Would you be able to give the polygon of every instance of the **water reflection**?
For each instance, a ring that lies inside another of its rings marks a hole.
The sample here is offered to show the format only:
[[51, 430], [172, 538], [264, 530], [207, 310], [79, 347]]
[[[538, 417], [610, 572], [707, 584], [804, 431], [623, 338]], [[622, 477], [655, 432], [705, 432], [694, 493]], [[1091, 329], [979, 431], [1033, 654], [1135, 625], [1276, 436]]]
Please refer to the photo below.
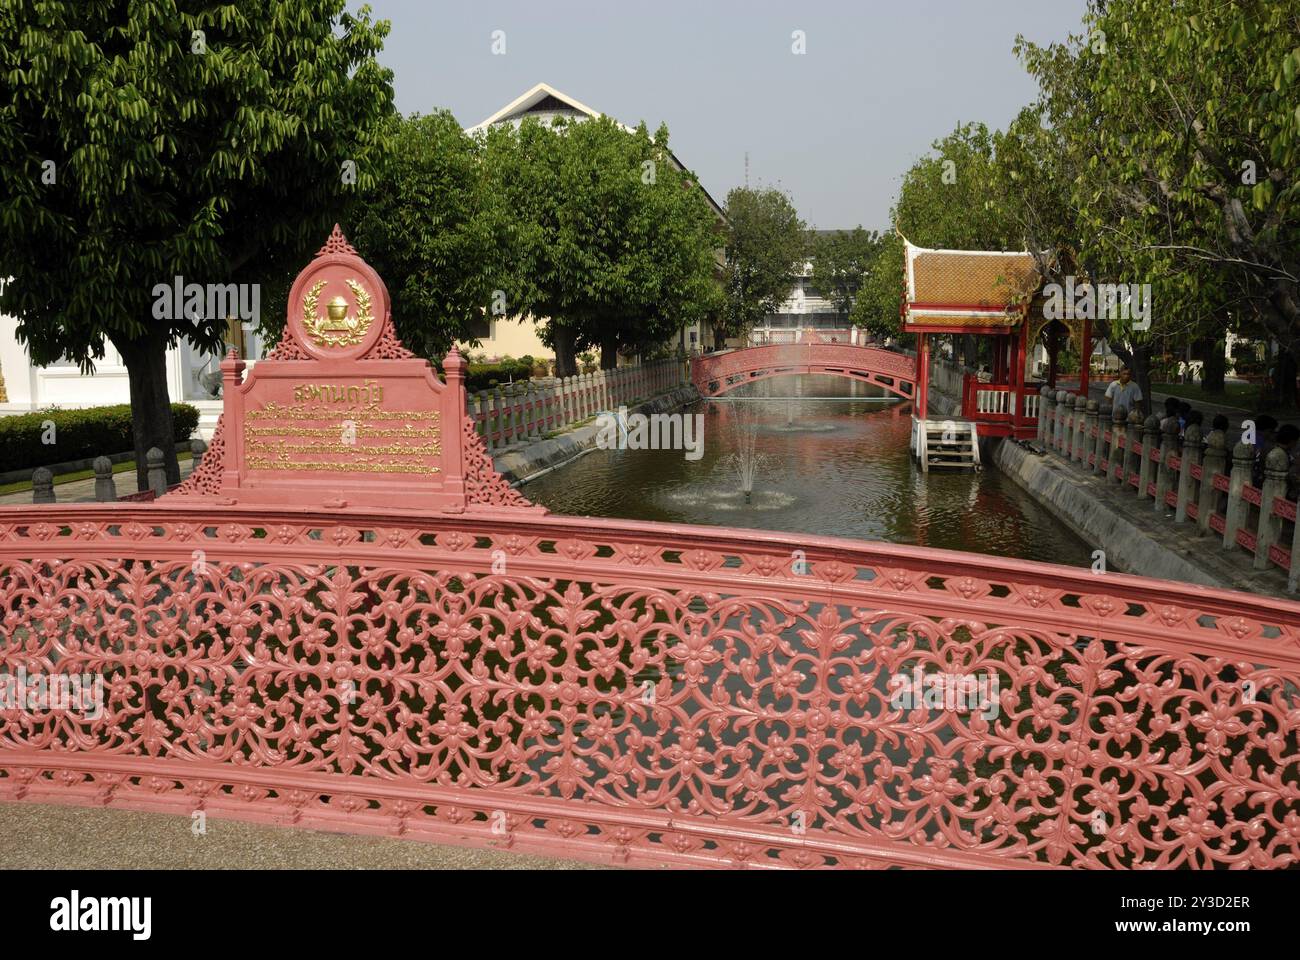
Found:
[[[598, 450], [525, 486], [526, 496], [558, 513], [721, 525], [878, 540], [1080, 565], [1091, 563], [1089, 547], [999, 472], [922, 474], [908, 454], [911, 403], [891, 400], [876, 388], [828, 375], [772, 379], [742, 388], [721, 401], [702, 402], [691, 411], [705, 414], [704, 454], [698, 461], [687, 461], [680, 450]], [[751, 415], [757, 420], [752, 449], [757, 461], [751, 502], [746, 502], [734, 465], [738, 449], [736, 421]]]

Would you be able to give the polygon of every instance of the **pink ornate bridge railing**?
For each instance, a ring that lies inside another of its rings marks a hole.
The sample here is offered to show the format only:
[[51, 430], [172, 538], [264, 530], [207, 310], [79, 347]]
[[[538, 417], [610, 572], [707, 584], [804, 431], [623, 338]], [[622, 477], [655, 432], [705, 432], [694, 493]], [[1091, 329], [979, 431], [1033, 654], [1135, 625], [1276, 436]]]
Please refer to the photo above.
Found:
[[[245, 415], [242, 431], [228, 421], [193, 479], [155, 502], [0, 507], [0, 675], [95, 675], [104, 681], [99, 712], [0, 703], [0, 798], [176, 812], [503, 847], [627, 864], [793, 866], [1287, 867], [1300, 854], [1300, 604], [1147, 579], [944, 551], [820, 537], [550, 515], [500, 479], [464, 411], [460, 357], [448, 356], [446, 383], [432, 379], [394, 342], [383, 289], [339, 237], [305, 273], [307, 327], [294, 316], [275, 359], [263, 360], [247, 382], [227, 360], [226, 416]], [[423, 466], [396, 485], [356, 472], [370, 463]], [[352, 425], [357, 449], [333, 439], [329, 423]], [[287, 442], [284, 423], [305, 424]]]
[[[148, 505], [64, 505], [0, 517], [0, 658], [7, 673], [93, 672], [106, 677], [102, 718], [0, 710], [0, 798], [117, 806], [509, 847], [624, 863], [826, 866], [1290, 866], [1299, 852], [1300, 606], [1241, 594], [942, 551], [789, 535], [563, 517], [475, 505], [463, 515], [420, 518], [375, 512], [242, 508], [200, 510], [163, 499]], [[890, 679], [917, 674], [998, 676], [997, 713], [893, 706]]]
[[810, 338], [807, 342], [748, 347], [718, 354], [706, 354], [691, 359], [691, 379], [703, 396], [718, 396], [744, 384], [774, 377], [809, 374], [830, 374], [876, 385], [898, 396], [910, 399], [914, 396], [917, 372], [915, 359], [892, 351], [843, 343], [822, 342], [819, 338]]

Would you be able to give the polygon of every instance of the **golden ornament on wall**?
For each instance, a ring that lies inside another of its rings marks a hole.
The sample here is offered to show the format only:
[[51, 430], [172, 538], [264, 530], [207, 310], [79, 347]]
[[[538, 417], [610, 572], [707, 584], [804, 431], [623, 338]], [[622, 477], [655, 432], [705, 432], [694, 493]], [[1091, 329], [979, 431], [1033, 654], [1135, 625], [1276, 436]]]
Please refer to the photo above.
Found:
[[305, 332], [314, 343], [323, 347], [346, 347], [361, 343], [365, 337], [373, 321], [371, 296], [356, 279], [345, 280], [356, 301], [356, 313], [348, 315], [348, 303], [342, 295], [336, 296], [326, 304], [326, 312], [323, 316], [318, 313], [318, 302], [320, 294], [328, 281], [322, 280], [313, 285], [303, 298], [303, 323]]

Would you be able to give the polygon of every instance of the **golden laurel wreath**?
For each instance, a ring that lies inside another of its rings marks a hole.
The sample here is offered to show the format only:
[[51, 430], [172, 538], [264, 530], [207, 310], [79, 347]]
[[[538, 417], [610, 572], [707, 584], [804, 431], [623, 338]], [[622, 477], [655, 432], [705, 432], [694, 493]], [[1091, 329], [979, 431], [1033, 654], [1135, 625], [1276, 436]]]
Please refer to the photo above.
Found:
[[328, 316], [321, 316], [318, 312], [318, 297], [328, 281], [318, 281], [303, 298], [303, 324], [308, 337], [317, 345], [329, 347], [345, 347], [360, 343], [365, 337], [373, 321], [371, 306], [371, 296], [356, 279], [344, 281], [355, 296], [357, 311], [353, 316], [346, 316], [346, 305], [339, 303], [341, 296], [328, 306]]

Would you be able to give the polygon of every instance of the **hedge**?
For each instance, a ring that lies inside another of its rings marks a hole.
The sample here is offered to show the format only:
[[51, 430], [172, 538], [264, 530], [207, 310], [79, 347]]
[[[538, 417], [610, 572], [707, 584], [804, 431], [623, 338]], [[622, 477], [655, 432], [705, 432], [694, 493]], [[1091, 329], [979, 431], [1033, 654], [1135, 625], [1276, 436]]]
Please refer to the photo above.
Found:
[[468, 393], [473, 393], [511, 382], [531, 379], [534, 362], [529, 358], [514, 360], [503, 360], [495, 363], [485, 364], [469, 363], [466, 369], [465, 387]]
[[[57, 409], [0, 417], [0, 473], [132, 451], [134, 444], [130, 405], [119, 405], [66, 410]], [[174, 439], [179, 442], [190, 438], [199, 423], [199, 410], [190, 404], [172, 403]], [[54, 421], [54, 443], [43, 443], [47, 421]]]

